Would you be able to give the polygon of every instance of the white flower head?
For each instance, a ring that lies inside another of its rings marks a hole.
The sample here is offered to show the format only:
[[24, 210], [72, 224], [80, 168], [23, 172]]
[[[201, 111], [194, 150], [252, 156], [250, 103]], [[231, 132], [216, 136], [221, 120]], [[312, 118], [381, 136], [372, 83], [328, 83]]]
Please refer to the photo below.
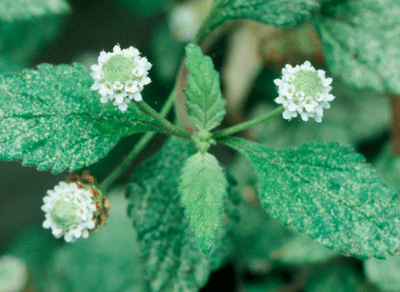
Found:
[[[76, 179], [75, 181], [61, 182], [52, 190], [49, 190], [43, 200], [44, 204], [41, 209], [45, 212], [45, 220], [42, 227], [52, 230], [52, 234], [57, 238], [64, 237], [65, 241], [70, 242], [75, 242], [79, 237], [87, 238], [90, 231], [95, 230], [98, 220], [103, 225], [108, 212], [110, 208], [107, 198], [103, 197], [98, 190], [86, 187], [82, 182]], [[87, 175], [86, 177], [93, 178]], [[84, 175], [81, 180], [84, 180]]]
[[275, 100], [278, 104], [282, 104], [285, 110], [283, 113], [283, 118], [289, 120], [299, 115], [305, 122], [310, 118], [314, 118], [316, 122], [321, 122], [323, 114], [323, 109], [331, 108], [329, 102], [334, 100], [334, 96], [328, 92], [333, 88], [329, 85], [332, 83], [332, 78], [326, 78], [324, 70], [316, 70], [308, 60], [302, 65], [293, 67], [288, 64], [282, 70], [282, 77], [273, 81], [277, 85], [279, 95]]
[[111, 101], [122, 111], [126, 111], [127, 108], [132, 99], [129, 94], [136, 94], [135, 97], [140, 96], [140, 99], [134, 98], [135, 101], [140, 101], [142, 96], [135, 93], [142, 91], [145, 85], [149, 84], [151, 80], [148, 76], [148, 71], [153, 66], [145, 57], [141, 57], [139, 52], [135, 47], [130, 47], [127, 49], [121, 49], [119, 45], [117, 45], [113, 48], [113, 52], [101, 52], [97, 64], [91, 66], [92, 74], [91, 74], [95, 81], [91, 88], [93, 90], [97, 91], [101, 96], [100, 102], [105, 103]]

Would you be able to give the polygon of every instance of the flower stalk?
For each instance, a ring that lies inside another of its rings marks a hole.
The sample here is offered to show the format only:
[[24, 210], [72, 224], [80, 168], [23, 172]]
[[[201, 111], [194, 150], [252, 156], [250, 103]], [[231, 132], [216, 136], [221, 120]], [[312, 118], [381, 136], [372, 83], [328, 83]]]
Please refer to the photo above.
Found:
[[252, 120], [236, 125], [223, 130], [217, 131], [213, 133], [213, 138], [216, 139], [222, 139], [226, 137], [236, 133], [244, 130], [253, 126], [269, 120], [270, 119], [284, 112], [285, 109], [281, 106], [274, 110], [262, 116], [256, 118]]

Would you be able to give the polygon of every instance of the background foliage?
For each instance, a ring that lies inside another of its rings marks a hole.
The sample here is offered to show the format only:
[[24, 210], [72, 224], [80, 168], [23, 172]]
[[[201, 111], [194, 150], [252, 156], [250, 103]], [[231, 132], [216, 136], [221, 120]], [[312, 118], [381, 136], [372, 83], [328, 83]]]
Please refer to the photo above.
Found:
[[[287, 289], [297, 291], [399, 291], [399, 258], [386, 255], [397, 248], [398, 243], [386, 241], [386, 246], [363, 247], [365, 241], [384, 242], [386, 233], [376, 228], [397, 234], [395, 194], [388, 190], [390, 197], [380, 200], [376, 191], [375, 201], [362, 202], [362, 211], [352, 191], [362, 189], [362, 193], [372, 192], [364, 185], [366, 181], [382, 189], [383, 182], [360, 157], [344, 147], [331, 144], [313, 144], [313, 149], [273, 150], [258, 145], [272, 161], [278, 152], [286, 169], [297, 171], [291, 165], [299, 151], [346, 153], [342, 161], [334, 161], [322, 171], [318, 158], [301, 168], [301, 178], [306, 174], [312, 178], [302, 191], [315, 194], [309, 204], [325, 204], [324, 197], [310, 185], [329, 176], [324, 186], [331, 195], [341, 193], [349, 199], [345, 208], [332, 208], [338, 232], [334, 234], [310, 235], [331, 248], [331, 237], [343, 238], [339, 250], [348, 255], [388, 257], [384, 260], [371, 259], [366, 261], [344, 256], [327, 248], [270, 217], [260, 205], [269, 205], [264, 196], [260, 204], [257, 195], [257, 173], [283, 172], [273, 165], [260, 164], [254, 172], [246, 159], [220, 145], [213, 146], [210, 151], [227, 170], [228, 195], [224, 202], [221, 226], [209, 258], [202, 253], [181, 205], [178, 189], [178, 170], [189, 156], [195, 153], [194, 147], [171, 138], [158, 154], [138, 167], [139, 163], [159, 150], [165, 139], [160, 134], [131, 166], [127, 202], [121, 189], [110, 194], [113, 209], [108, 225], [85, 241], [69, 246], [55, 240], [40, 227], [43, 218], [40, 209], [42, 194], [65, 176], [66, 171], [57, 176], [13, 163], [1, 163], [0, 226], [0, 253], [11, 253], [26, 261], [32, 274], [31, 282], [41, 291], [180, 291], [212, 290], [215, 283], [226, 283], [226, 291], [275, 291]], [[123, 47], [134, 45], [155, 65], [151, 72], [152, 83], [144, 93], [144, 98], [155, 108], [160, 108], [168, 91], [172, 88], [186, 45], [174, 37], [169, 25], [169, 12], [176, 7], [191, 2], [192, 7], [201, 6], [195, 1], [180, 1], [76, 0], [16, 1], [0, 0], [0, 73], [20, 74], [0, 76], [0, 136], [2, 159], [19, 160], [26, 164], [57, 172], [76, 169], [97, 162], [89, 169], [100, 180], [119, 163], [137, 141], [139, 135], [129, 135], [158, 125], [143, 115], [138, 119], [136, 108], [131, 107], [131, 120], [125, 120], [112, 106], [106, 107], [95, 102], [89, 90], [90, 76], [84, 67], [94, 63], [99, 50], [109, 50], [118, 42]], [[320, 68], [327, 69], [321, 58], [323, 53], [331, 75], [336, 75], [333, 92], [337, 97], [321, 125], [276, 119], [266, 126], [262, 125], [242, 134], [271, 148], [293, 147], [313, 140], [334, 141], [351, 146], [364, 155], [395, 190], [400, 191], [398, 176], [400, 161], [392, 152], [388, 141], [390, 108], [386, 93], [399, 93], [398, 3], [393, 0], [334, 1], [214, 0], [214, 14], [206, 33], [230, 19], [247, 18], [276, 26], [288, 25], [298, 49], [290, 52], [278, 39], [285, 39], [285, 30], [261, 33], [260, 28], [252, 32], [260, 37], [253, 47], [258, 48], [251, 77], [246, 70], [236, 70], [235, 80], [247, 80], [252, 88], [238, 100], [223, 95], [228, 104], [232, 102], [249, 118], [273, 108], [276, 91], [272, 81], [286, 62], [303, 62], [305, 56]], [[222, 73], [229, 65], [226, 56], [236, 48], [231, 45], [231, 37], [250, 23], [244, 22], [224, 35], [208, 49], [216, 70]], [[307, 222], [300, 214], [279, 214], [280, 210], [269, 209], [273, 217], [287, 216], [285, 223], [296, 221], [298, 230]], [[207, 58], [205, 69], [210, 75], [209, 83], [199, 85], [199, 90], [214, 84], [215, 94], [219, 98], [218, 78]], [[52, 140], [47, 140], [46, 124], [66, 122], [72, 114], [75, 122], [54, 131]], [[360, 214], [368, 217], [368, 212], [381, 212], [390, 224], [358, 220]], [[347, 190], [335, 190], [335, 180], [350, 180]], [[297, 25], [313, 23], [319, 34], [309, 28], [296, 35]], [[304, 35], [319, 36], [321, 44], [308, 43]], [[227, 76], [221, 73], [222, 93], [228, 88]], [[236, 118], [230, 111], [221, 126], [226, 126]], [[81, 151], [89, 145], [96, 145], [97, 151], [90, 153]], [[351, 223], [355, 227], [351, 234], [340, 227]], [[261, 189], [269, 193], [273, 184], [261, 185]], [[222, 115], [215, 124], [204, 126], [207, 130], [219, 125]], [[293, 202], [287, 199], [278, 203], [284, 206]], [[49, 144], [58, 145], [61, 140], [66, 142], [58, 149]], [[126, 173], [119, 182], [129, 182]], [[298, 180], [288, 182], [290, 190]], [[269, 60], [262, 52], [273, 54]], [[35, 67], [42, 62], [54, 64]], [[65, 65], [77, 61], [83, 65]], [[124, 213], [129, 203], [129, 217]], [[16, 151], [22, 144], [25, 151]], [[35, 148], [42, 152], [27, 152]], [[72, 90], [78, 84], [79, 92]], [[339, 175], [338, 168], [346, 171]], [[103, 157], [116, 145], [107, 157]]]

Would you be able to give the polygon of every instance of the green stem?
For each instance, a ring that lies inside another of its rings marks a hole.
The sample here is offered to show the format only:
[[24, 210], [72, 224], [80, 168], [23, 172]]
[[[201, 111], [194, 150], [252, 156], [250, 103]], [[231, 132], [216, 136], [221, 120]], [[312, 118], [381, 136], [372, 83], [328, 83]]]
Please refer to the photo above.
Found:
[[[100, 185], [100, 190], [106, 191], [113, 183], [126, 169], [141, 151], [153, 137], [157, 133], [153, 132], [147, 132], [139, 141], [123, 161], [104, 179]], [[161, 117], [165, 117], [170, 110], [174, 103], [175, 91], [173, 91], [168, 98], [160, 112]]]
[[142, 100], [136, 103], [137, 107], [147, 114], [151, 117], [155, 119], [167, 130], [172, 134], [179, 137], [187, 139], [189, 139], [191, 135], [189, 132], [187, 132], [171, 123], [167, 120], [159, 113], [149, 106], [146, 102]]
[[249, 121], [239, 124], [223, 130], [218, 131], [213, 133], [213, 138], [218, 139], [220, 139], [241, 131], [268, 120], [277, 115], [281, 114], [284, 110], [285, 109], [281, 106], [274, 110], [264, 115]]

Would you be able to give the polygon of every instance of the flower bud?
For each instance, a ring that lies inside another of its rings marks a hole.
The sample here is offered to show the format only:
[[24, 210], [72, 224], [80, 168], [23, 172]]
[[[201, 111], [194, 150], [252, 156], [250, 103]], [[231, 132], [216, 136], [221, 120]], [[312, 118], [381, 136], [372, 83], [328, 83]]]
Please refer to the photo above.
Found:
[[98, 60], [98, 64], [91, 66], [92, 72], [92, 76], [95, 80], [95, 82], [90, 89], [98, 91], [101, 96], [100, 102], [105, 103], [111, 101], [122, 111], [126, 111], [128, 104], [133, 100], [138, 101], [142, 100], [141, 92], [145, 85], [149, 84], [151, 80], [148, 76], [148, 71], [152, 66], [146, 58], [138, 56], [140, 55], [138, 50], [132, 46], [127, 49], [121, 50], [118, 44], [113, 48], [113, 52], [101, 52]]
[[279, 97], [274, 100], [279, 104], [282, 104], [285, 110], [283, 113], [283, 118], [288, 120], [300, 114], [302, 120], [306, 121], [310, 118], [314, 118], [318, 122], [322, 122], [323, 110], [330, 108], [329, 102], [333, 100], [334, 96], [330, 94], [332, 78], [325, 78], [325, 71], [321, 70], [315, 70], [307, 60], [303, 65], [294, 67], [287, 65], [282, 70], [282, 78], [274, 80], [274, 82], [278, 87]]
[[111, 207], [107, 197], [101, 193], [94, 183], [94, 178], [85, 170], [80, 178], [76, 173], [71, 173], [65, 182], [60, 182], [53, 190], [49, 190], [43, 200], [44, 202], [42, 209], [45, 213], [45, 220], [43, 223], [43, 228], [51, 228], [53, 235], [57, 238], [63, 237], [68, 242], [75, 242], [79, 237], [86, 238], [89, 236], [89, 232], [96, 231], [99, 224], [104, 226], [109, 211]]

